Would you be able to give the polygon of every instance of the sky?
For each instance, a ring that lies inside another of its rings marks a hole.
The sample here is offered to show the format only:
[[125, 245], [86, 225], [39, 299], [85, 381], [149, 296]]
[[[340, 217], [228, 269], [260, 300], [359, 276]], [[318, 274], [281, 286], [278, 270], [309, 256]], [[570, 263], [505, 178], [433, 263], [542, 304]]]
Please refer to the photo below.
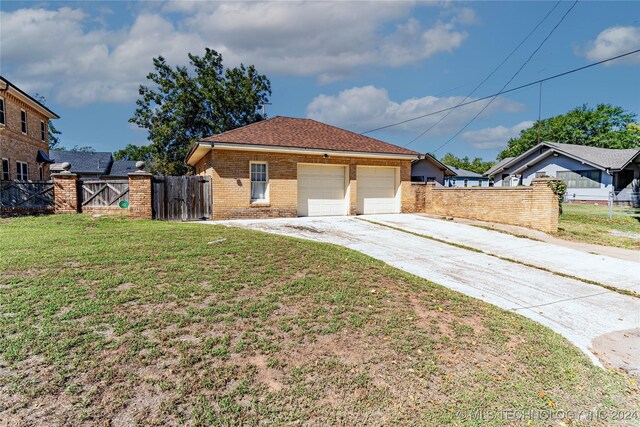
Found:
[[[0, 74], [29, 93], [44, 95], [49, 108], [62, 117], [56, 123], [64, 147], [90, 146], [99, 151], [115, 151], [129, 144], [148, 145], [147, 132], [128, 122], [135, 109], [139, 85], [148, 83], [145, 76], [152, 71], [152, 58], [163, 55], [171, 65], [188, 65], [188, 53], [203, 54], [206, 46], [221, 52], [225, 67], [252, 64], [272, 81], [272, 93], [266, 116], [308, 117], [356, 132], [364, 132], [459, 104], [516, 48], [535, 27], [539, 26], [505, 63], [471, 95], [470, 100], [497, 93], [513, 77], [507, 89], [640, 48], [640, 2], [590, 1], [568, 1], [470, 1], [396, 2], [374, 1], [258, 2], [162, 1], [11, 2], [0, 1]], [[366, 135], [422, 152], [494, 159], [511, 138], [538, 119], [561, 114], [583, 104], [609, 103], [640, 114], [640, 54], [634, 55], [498, 97], [474, 120], [488, 100], [457, 109], [435, 126], [445, 112]]]

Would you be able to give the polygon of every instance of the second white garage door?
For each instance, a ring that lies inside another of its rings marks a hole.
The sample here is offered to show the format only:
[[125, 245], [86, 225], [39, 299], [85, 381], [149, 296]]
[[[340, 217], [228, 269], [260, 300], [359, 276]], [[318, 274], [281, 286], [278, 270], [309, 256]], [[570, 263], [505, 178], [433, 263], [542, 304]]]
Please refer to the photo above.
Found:
[[298, 164], [298, 216], [312, 216], [347, 215], [347, 204], [345, 198], [346, 190], [345, 173], [346, 167], [342, 166], [324, 165], [316, 165]]
[[357, 214], [364, 214], [399, 213], [399, 204], [397, 196], [398, 191], [397, 168], [387, 167], [357, 167]]

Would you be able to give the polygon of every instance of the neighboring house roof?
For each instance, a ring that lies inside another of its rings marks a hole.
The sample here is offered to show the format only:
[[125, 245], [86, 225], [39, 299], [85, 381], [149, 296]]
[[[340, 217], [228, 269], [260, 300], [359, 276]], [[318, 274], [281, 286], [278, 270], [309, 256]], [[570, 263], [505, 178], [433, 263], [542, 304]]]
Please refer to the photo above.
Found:
[[524, 153], [501, 164], [496, 165], [489, 171], [485, 175], [495, 174], [514, 165], [538, 152], [540, 148], [547, 148], [547, 150], [538, 154], [525, 164], [517, 169], [516, 173], [533, 165], [547, 157], [555, 153], [564, 155], [599, 169], [620, 170], [624, 168], [640, 154], [640, 148], [632, 149], [612, 149], [573, 144], [569, 144], [549, 142], [542, 142]]
[[30, 95], [25, 92], [5, 78], [0, 75], [0, 87], [1, 85], [0, 93], [3, 91], [7, 91], [14, 92], [14, 94], [20, 98], [22, 98], [33, 107], [38, 110], [47, 117], [53, 119], [59, 119], [60, 117], [40, 102]]
[[572, 144], [563, 144], [559, 143], [545, 142], [544, 144], [568, 155], [575, 158], [583, 160], [606, 169], [617, 170], [622, 169], [640, 153], [640, 148], [630, 149], [611, 149]]
[[458, 177], [467, 177], [478, 178], [482, 178], [482, 175], [477, 173], [466, 170], [459, 168], [448, 166]]
[[106, 175], [113, 161], [111, 152], [85, 152], [77, 151], [55, 150], [50, 150], [50, 157], [55, 163], [49, 168], [53, 171], [57, 171], [62, 170], [62, 163], [67, 162], [71, 165], [70, 172], [83, 174], [97, 174]]
[[497, 171], [502, 169], [504, 165], [508, 163], [515, 158], [513, 157], [507, 157], [503, 159], [502, 159], [482, 175], [486, 176], [485, 177], [493, 176]]
[[[188, 163], [193, 164], [199, 160], [195, 154], [199, 145], [208, 143], [214, 146], [218, 144], [232, 144], [283, 149], [320, 150], [326, 151], [400, 155], [417, 157], [420, 153], [316, 121], [311, 119], [295, 118], [277, 116], [270, 119], [258, 122], [205, 138], [194, 145], [187, 158]], [[200, 158], [204, 155], [204, 151], [200, 151]]]
[[452, 170], [454, 169], [450, 167], [441, 162], [434, 157], [428, 154], [424, 154], [424, 158], [418, 160], [412, 161], [412, 164], [414, 164], [421, 161], [428, 161], [430, 162], [440, 169], [444, 171], [445, 176], [454, 176], [457, 174]]
[[[128, 174], [135, 172], [138, 170], [136, 166], [137, 161], [125, 160], [114, 160], [108, 175], [111, 177], [128, 177]], [[146, 167], [144, 170], [147, 171]]]

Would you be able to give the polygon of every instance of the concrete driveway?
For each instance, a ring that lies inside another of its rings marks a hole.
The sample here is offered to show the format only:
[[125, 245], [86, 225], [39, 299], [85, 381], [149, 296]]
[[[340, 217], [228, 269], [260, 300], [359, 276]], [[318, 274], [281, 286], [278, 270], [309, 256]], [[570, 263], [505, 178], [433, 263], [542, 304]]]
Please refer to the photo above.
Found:
[[[546, 326], [569, 339], [600, 366], [600, 358], [608, 364], [640, 374], [640, 298], [623, 294], [578, 279], [543, 270], [545, 262], [539, 261], [540, 269], [411, 234], [406, 231], [429, 235], [439, 229], [438, 239], [471, 247], [477, 246], [481, 250], [492, 249], [498, 254], [514, 258], [514, 252], [523, 254], [524, 245], [536, 243], [534, 253], [542, 255], [537, 259], [554, 261], [549, 269], [562, 269], [562, 263], [555, 262], [559, 246], [523, 239], [517, 252], [514, 248], [512, 241], [506, 242], [505, 237], [520, 239], [515, 237], [458, 223], [455, 229], [450, 228], [451, 223], [412, 215], [373, 215], [358, 217], [331, 217], [222, 221], [218, 224], [245, 228], [340, 245], [363, 253], [383, 261], [393, 266], [460, 292], [506, 309], [517, 312]], [[625, 274], [625, 287], [637, 289], [637, 274], [640, 264], [626, 261], [614, 260], [629, 263], [617, 269], [631, 269]], [[581, 278], [598, 282], [612, 280], [597, 268], [581, 269]], [[388, 224], [407, 231], [397, 230], [368, 221]], [[475, 241], [474, 232], [481, 230], [480, 242]], [[603, 259], [605, 265], [614, 265], [612, 259]], [[592, 255], [572, 252], [571, 257]], [[555, 254], [549, 258], [541, 254]]]

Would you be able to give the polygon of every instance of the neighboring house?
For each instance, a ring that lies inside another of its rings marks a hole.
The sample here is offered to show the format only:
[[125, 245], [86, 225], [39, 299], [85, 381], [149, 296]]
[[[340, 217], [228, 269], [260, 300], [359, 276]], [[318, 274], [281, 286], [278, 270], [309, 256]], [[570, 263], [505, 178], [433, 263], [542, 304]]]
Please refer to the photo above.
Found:
[[445, 187], [489, 187], [489, 179], [486, 177], [484, 177], [480, 174], [459, 168], [448, 166], [455, 174], [454, 176], [450, 176], [445, 178]]
[[419, 158], [419, 153], [309, 119], [276, 117], [202, 139], [194, 144], [187, 157], [187, 163], [195, 167], [198, 174], [211, 176], [214, 219], [284, 217], [334, 215], [350, 215], [372, 213], [396, 213], [410, 210], [414, 203], [411, 194], [411, 161]]
[[614, 193], [616, 200], [622, 202], [631, 201], [633, 197], [637, 197], [640, 184], [640, 149], [609, 149], [579, 145], [542, 142], [519, 156], [503, 160], [484, 175], [493, 179], [495, 186], [530, 185], [532, 180], [537, 177], [548, 176], [558, 178], [567, 183], [567, 199], [588, 202], [607, 202], [610, 192]]
[[83, 180], [102, 179], [128, 179], [128, 173], [134, 172], [138, 169], [135, 167], [136, 161], [120, 160], [114, 160], [112, 153], [108, 152], [91, 152], [58, 150], [52, 150], [50, 156], [53, 162], [50, 168], [52, 173], [63, 172], [62, 164], [65, 163], [70, 163], [70, 171], [78, 175], [79, 179]]
[[48, 123], [49, 119], [58, 119], [59, 116], [6, 79], [0, 75], [0, 180], [41, 180], [48, 179], [50, 174], [49, 170]]
[[427, 154], [421, 159], [413, 161], [411, 167], [411, 180], [415, 182], [434, 182], [438, 185], [444, 185], [445, 181], [448, 177], [455, 176], [455, 172], [450, 168], [433, 157]]

